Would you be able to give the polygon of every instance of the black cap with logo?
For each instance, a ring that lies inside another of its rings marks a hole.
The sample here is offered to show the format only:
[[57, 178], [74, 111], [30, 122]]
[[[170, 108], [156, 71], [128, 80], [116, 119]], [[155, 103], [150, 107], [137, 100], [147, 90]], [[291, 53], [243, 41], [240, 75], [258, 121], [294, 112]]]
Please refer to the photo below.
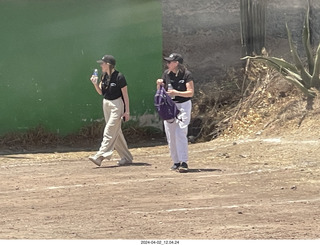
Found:
[[164, 57], [164, 60], [169, 61], [177, 61], [182, 64], [183, 62], [183, 58], [180, 54], [176, 53], [173, 53], [168, 56], [170, 57]]
[[116, 62], [115, 58], [111, 55], [104, 55], [101, 60], [98, 60], [97, 63], [104, 63], [102, 62], [108, 63], [114, 66], [115, 66]]

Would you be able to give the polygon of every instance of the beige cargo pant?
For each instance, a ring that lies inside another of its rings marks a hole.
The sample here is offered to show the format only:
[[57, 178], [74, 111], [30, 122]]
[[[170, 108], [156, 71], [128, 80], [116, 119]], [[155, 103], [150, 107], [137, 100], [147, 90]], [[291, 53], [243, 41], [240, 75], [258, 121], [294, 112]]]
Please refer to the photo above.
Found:
[[99, 151], [95, 154], [97, 158], [101, 156], [106, 159], [111, 159], [114, 150], [117, 151], [121, 159], [125, 158], [126, 159], [132, 161], [133, 157], [128, 148], [127, 143], [122, 132], [121, 125], [122, 121], [121, 117], [124, 112], [124, 103], [121, 97], [114, 100], [109, 100], [103, 99], [103, 109], [106, 125], [104, 129], [103, 138]]

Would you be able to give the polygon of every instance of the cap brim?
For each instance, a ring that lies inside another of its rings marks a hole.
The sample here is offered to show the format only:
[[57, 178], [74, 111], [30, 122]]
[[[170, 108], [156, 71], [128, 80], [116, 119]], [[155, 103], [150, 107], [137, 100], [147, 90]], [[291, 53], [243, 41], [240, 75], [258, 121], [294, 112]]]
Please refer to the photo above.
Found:
[[95, 62], [102, 64], [101, 63], [105, 62], [103, 60], [99, 60]]
[[167, 61], [173, 61], [175, 59], [168, 57], [164, 57], [163, 59]]

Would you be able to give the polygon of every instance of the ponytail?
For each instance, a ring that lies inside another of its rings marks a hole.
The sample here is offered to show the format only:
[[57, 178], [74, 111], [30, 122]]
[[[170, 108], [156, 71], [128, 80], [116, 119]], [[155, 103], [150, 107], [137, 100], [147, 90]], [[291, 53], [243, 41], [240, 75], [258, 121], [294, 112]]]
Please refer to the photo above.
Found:
[[107, 74], [108, 74], [107, 82], [109, 83], [111, 78], [112, 72], [112, 71], [114, 68], [114, 66], [112, 64], [108, 63], [107, 62], [108, 66], [108, 70]]

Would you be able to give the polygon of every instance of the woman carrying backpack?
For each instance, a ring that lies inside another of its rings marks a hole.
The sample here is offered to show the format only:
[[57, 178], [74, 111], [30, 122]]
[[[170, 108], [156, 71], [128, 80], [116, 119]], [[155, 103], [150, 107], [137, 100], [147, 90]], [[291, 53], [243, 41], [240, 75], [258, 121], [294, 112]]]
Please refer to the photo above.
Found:
[[101, 162], [105, 159], [110, 159], [115, 148], [121, 158], [117, 165], [123, 165], [132, 163], [133, 158], [129, 150], [125, 139], [121, 129], [121, 120], [128, 121], [130, 117], [129, 112], [129, 100], [126, 80], [123, 74], [115, 70], [116, 61], [114, 57], [110, 55], [106, 55], [101, 58], [103, 59], [97, 61], [101, 65], [102, 74], [100, 82], [98, 84], [98, 78], [93, 75], [90, 79], [94, 86], [98, 94], [103, 95], [103, 111], [106, 124], [103, 135], [103, 140], [99, 150], [95, 155], [88, 157], [92, 162], [98, 166], [101, 166]]
[[[192, 74], [183, 64], [183, 57], [177, 53], [173, 53], [163, 59], [167, 62], [167, 68], [164, 72], [161, 79], [157, 79], [157, 90], [161, 85], [165, 87], [168, 95], [172, 97], [177, 106], [180, 111], [178, 118], [173, 121], [164, 121], [165, 131], [173, 164], [170, 170], [177, 170], [180, 172], [188, 172], [188, 140], [187, 136], [188, 130], [188, 126], [190, 122], [192, 105], [191, 100], [194, 94], [194, 84]], [[168, 90], [168, 84], [170, 88], [170, 83], [173, 88]]]

